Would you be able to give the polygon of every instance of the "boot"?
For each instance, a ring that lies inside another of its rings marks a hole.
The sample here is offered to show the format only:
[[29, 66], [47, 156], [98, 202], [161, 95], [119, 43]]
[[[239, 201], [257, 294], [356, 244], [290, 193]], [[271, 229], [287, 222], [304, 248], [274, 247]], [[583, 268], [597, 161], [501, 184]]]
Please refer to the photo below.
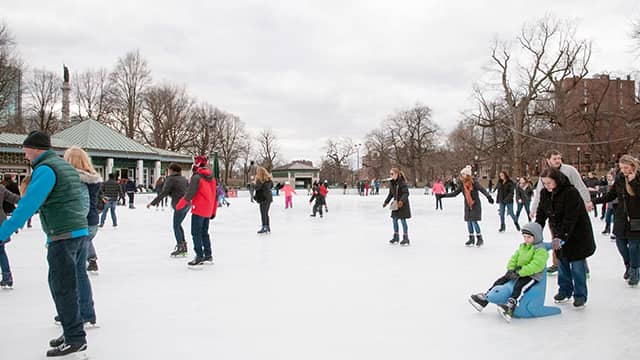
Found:
[[498, 305], [498, 311], [507, 322], [510, 322], [517, 304], [517, 301], [513, 298], [509, 298], [507, 302], [507, 303]]
[[394, 245], [398, 243], [399, 241], [399, 235], [398, 233], [394, 233], [393, 238], [388, 242], [393, 245]]
[[469, 302], [476, 310], [480, 312], [487, 306], [489, 302], [486, 296], [487, 295], [483, 293], [479, 293], [479, 294], [470, 295]]
[[639, 269], [639, 268], [630, 267], [629, 273], [630, 272], [628, 281], [628, 285], [633, 287], [637, 286], [640, 280]]
[[470, 235], [467, 237], [469, 237], [468, 241], [465, 244], [465, 246], [474, 246], [475, 242], [475, 240], [474, 235]]
[[263, 225], [261, 229], [256, 233], [261, 234], [265, 234], [270, 232], [269, 226], [265, 225]]
[[97, 259], [88, 259], [88, 263], [87, 270], [89, 272], [97, 272], [98, 270], [98, 268]]
[[175, 249], [170, 255], [171, 257], [186, 256], [187, 254], [187, 245], [185, 241], [181, 241], [176, 245]]
[[625, 267], [625, 271], [623, 275], [623, 279], [626, 280], [628, 280], [630, 276], [630, 269], [629, 265], [626, 265]]
[[477, 237], [476, 246], [479, 247], [483, 245], [483, 240], [482, 235], [478, 234], [475, 236]]
[[60, 357], [68, 355], [81, 352], [86, 351], [87, 347], [87, 343], [81, 344], [67, 344], [65, 341], [64, 343], [54, 348], [47, 351], [46, 356], [49, 357]]
[[204, 261], [204, 259], [205, 258], [196, 256], [192, 261], [188, 262], [189, 267], [190, 266], [194, 266], [203, 265]]
[[519, 233], [521, 230], [521, 228], [518, 222], [514, 222], [514, 224], [516, 228], [516, 229]]
[[9, 273], [2, 273], [2, 279], [0, 282], [0, 288], [5, 289], [12, 289], [13, 285], [13, 282], [12, 275], [9, 271]]
[[610, 227], [608, 224], [606, 227], [605, 225], [605, 229], [604, 229], [601, 234], [606, 235], [608, 235], [610, 232]]
[[408, 236], [408, 234], [403, 234], [403, 239], [400, 243], [400, 245], [404, 246], [408, 246], [410, 243]]
[[499, 230], [499, 232], [503, 232], [507, 229], [506, 228], [505, 224], [501, 224]]

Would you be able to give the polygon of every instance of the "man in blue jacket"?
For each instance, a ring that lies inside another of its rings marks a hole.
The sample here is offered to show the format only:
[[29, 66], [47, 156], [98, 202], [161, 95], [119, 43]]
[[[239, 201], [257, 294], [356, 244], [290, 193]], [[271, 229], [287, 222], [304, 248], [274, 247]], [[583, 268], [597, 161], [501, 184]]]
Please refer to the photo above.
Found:
[[76, 269], [80, 251], [80, 246], [89, 234], [86, 216], [83, 207], [78, 173], [72, 166], [50, 150], [51, 145], [49, 136], [39, 131], [32, 131], [23, 142], [23, 149], [25, 156], [31, 163], [33, 170], [30, 183], [25, 194], [18, 203], [13, 215], [0, 226], [0, 242], [6, 241], [13, 232], [21, 227], [38, 209], [43, 230], [47, 237], [47, 259], [49, 266], [48, 280], [50, 289], [63, 329], [63, 335], [48, 342], [52, 349], [47, 351], [47, 357], [57, 357], [85, 351], [87, 347], [86, 338], [79, 309]]

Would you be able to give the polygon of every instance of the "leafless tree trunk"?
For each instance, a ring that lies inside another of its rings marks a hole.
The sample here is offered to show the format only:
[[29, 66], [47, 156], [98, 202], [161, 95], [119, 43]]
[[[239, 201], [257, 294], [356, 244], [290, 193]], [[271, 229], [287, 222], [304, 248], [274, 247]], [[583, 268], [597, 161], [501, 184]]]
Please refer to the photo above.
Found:
[[147, 63], [141, 56], [138, 50], [127, 53], [124, 57], [119, 58], [115, 69], [110, 76], [112, 85], [113, 111], [113, 117], [115, 121], [115, 125], [119, 130], [124, 131], [126, 136], [130, 138], [135, 138], [144, 104], [144, 94], [151, 81], [151, 73]]
[[141, 118], [139, 132], [145, 142], [156, 147], [172, 151], [179, 151], [187, 147], [191, 141], [193, 133], [193, 124], [191, 120], [191, 113], [193, 104], [193, 100], [187, 95], [185, 89], [170, 85], [163, 85], [159, 86], [152, 86], [145, 92], [144, 111]]
[[81, 120], [92, 119], [101, 122], [106, 122], [108, 114], [110, 114], [112, 105], [110, 97], [112, 90], [108, 71], [103, 68], [95, 70], [90, 70], [77, 74], [74, 78], [77, 80], [73, 82], [73, 90], [79, 110], [78, 116]]
[[29, 103], [28, 107], [29, 119], [31, 124], [30, 128], [39, 130], [49, 134], [55, 133], [58, 128], [58, 118], [56, 117], [55, 110], [61, 99], [61, 93], [62, 79], [52, 72], [44, 70], [35, 70], [32, 75], [27, 84], [27, 90], [29, 97]]
[[232, 169], [236, 162], [240, 157], [249, 137], [245, 129], [244, 123], [235, 115], [227, 113], [222, 113], [220, 125], [219, 142], [219, 158], [224, 164], [224, 177], [225, 183], [227, 183]]
[[271, 172], [277, 159], [279, 155], [279, 147], [277, 139], [271, 128], [260, 131], [262, 132], [257, 136], [258, 146], [258, 152], [260, 157], [260, 161], [263, 167], [264, 167], [270, 172]]
[[347, 159], [355, 153], [356, 149], [351, 138], [331, 138], [327, 140], [325, 147], [325, 157], [329, 160], [332, 165], [332, 171], [334, 175], [332, 180], [333, 183], [338, 182], [344, 182], [343, 171], [344, 168], [347, 164]]
[[192, 141], [189, 148], [194, 155], [205, 155], [211, 159], [220, 146], [220, 136], [223, 118], [223, 113], [211, 105], [204, 102], [193, 109], [192, 114], [192, 124], [193, 122]]
[[[16, 51], [16, 43], [6, 23], [0, 21], [0, 130], [12, 132], [24, 132], [24, 127], [22, 122], [21, 105], [21, 100], [22, 62]], [[11, 106], [12, 110], [8, 111]]]

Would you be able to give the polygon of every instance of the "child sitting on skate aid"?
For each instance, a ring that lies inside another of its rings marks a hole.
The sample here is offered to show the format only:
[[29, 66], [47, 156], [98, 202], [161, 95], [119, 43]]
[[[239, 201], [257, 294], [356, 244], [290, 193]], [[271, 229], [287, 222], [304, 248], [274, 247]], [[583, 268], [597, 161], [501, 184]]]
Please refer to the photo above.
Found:
[[514, 315], [518, 317], [535, 317], [559, 314], [560, 308], [544, 306], [544, 302], [546, 286], [546, 267], [549, 245], [543, 243], [542, 227], [535, 222], [524, 225], [521, 230], [524, 241], [511, 258], [507, 265], [507, 272], [492, 285], [487, 292], [471, 295], [469, 302], [476, 310], [481, 311], [491, 302], [498, 304], [498, 311], [508, 323]]

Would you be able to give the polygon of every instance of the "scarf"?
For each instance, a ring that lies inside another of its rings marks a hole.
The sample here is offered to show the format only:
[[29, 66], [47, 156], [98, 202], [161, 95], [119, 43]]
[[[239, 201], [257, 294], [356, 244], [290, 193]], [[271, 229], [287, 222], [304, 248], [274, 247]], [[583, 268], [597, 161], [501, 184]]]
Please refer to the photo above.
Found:
[[471, 194], [472, 191], [474, 186], [473, 181], [464, 181], [463, 183], [464, 191], [464, 195], [467, 203], [470, 209], [472, 209], [474, 204], [474, 201]]

